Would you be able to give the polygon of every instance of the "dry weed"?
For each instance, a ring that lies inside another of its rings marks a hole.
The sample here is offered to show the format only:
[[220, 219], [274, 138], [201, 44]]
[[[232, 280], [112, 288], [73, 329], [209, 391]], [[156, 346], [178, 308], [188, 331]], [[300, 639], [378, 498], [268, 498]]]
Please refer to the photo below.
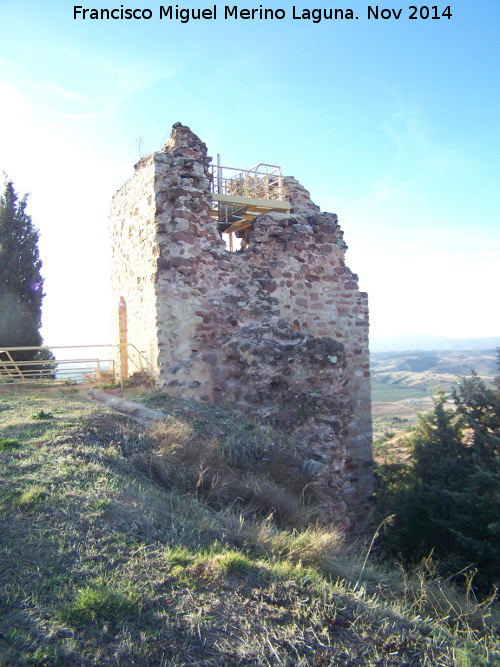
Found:
[[156, 424], [150, 431], [151, 445], [149, 450], [142, 453], [138, 459], [139, 464], [167, 489], [178, 488], [195, 494], [217, 510], [231, 505], [236, 507], [247, 516], [257, 515], [262, 517], [271, 514], [280, 525], [291, 523], [297, 524], [303, 512], [303, 501], [300, 495], [275, 483], [263, 464], [253, 471], [243, 466], [232, 456], [228, 456], [228, 448], [221, 445], [219, 441], [212, 437], [200, 437], [189, 424], [174, 417], [169, 417], [166, 421]]

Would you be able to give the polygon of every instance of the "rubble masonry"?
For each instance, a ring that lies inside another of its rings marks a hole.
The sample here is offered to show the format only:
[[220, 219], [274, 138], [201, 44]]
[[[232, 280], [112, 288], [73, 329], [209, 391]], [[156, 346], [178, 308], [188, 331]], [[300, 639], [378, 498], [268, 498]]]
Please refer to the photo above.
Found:
[[286, 197], [292, 205], [290, 214], [272, 213], [256, 217], [248, 237], [248, 251], [229, 253], [211, 214], [211, 197], [206, 146], [188, 128], [176, 122], [166, 147], [137, 163], [134, 177], [116, 193], [111, 206], [110, 229], [112, 247], [113, 343], [119, 343], [119, 303], [126, 304], [127, 340], [144, 352], [161, 385], [169, 393], [186, 398], [227, 404], [297, 433], [303, 443], [302, 464], [323, 506], [323, 519], [358, 532], [370, 524], [373, 481], [367, 294], [358, 290], [357, 277], [344, 264], [346, 246], [335, 214], [321, 213], [304, 188], [293, 178], [285, 178]]

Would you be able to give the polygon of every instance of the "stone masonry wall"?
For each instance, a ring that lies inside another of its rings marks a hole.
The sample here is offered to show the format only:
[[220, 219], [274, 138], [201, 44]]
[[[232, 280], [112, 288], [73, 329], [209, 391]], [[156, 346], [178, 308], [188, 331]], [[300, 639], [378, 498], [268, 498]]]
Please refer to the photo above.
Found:
[[371, 521], [371, 497], [373, 492], [367, 294], [358, 291], [357, 278], [344, 264], [346, 246], [335, 214], [322, 213], [296, 179], [285, 178], [286, 195], [292, 205], [290, 214], [272, 213], [255, 218], [245, 251], [229, 253], [210, 214], [211, 201], [206, 146], [187, 128], [177, 123], [164, 149], [137, 163], [135, 176], [114, 197], [111, 216], [111, 233], [113, 248], [113, 288], [116, 305], [121, 297], [127, 299], [129, 340], [146, 352], [162, 386], [171, 394], [225, 404], [273, 422], [277, 426], [293, 430], [300, 436], [302, 465], [323, 505], [323, 519], [350, 530], [361, 530]]
[[[120, 341], [119, 332], [119, 302], [122, 297], [126, 301], [128, 338], [140, 351], [144, 352], [152, 367], [156, 369], [158, 356], [156, 298], [157, 255], [159, 251], [156, 239], [157, 232], [155, 226], [156, 205], [154, 189], [156, 168], [153, 157], [140, 162], [136, 171], [135, 177], [125, 184], [113, 199], [110, 221], [110, 232], [112, 243], [112, 292], [114, 296], [112, 316], [112, 342], [117, 345]], [[115, 362], [119, 369], [120, 359], [117, 349]], [[134, 359], [134, 352], [130, 350], [130, 354]], [[129, 370], [137, 369], [133, 366]]]

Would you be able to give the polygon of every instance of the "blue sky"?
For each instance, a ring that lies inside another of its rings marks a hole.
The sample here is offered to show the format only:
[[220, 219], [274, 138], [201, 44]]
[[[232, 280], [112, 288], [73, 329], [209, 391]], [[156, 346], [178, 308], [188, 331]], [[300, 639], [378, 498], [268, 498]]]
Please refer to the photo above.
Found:
[[[377, 6], [402, 11], [400, 20], [367, 19], [367, 2], [351, 1], [349, 6], [358, 20], [292, 20], [292, 3], [262, 2], [263, 8], [285, 8], [285, 20], [224, 20], [224, 4], [217, 4], [217, 20], [181, 22], [158, 18], [160, 3], [139, 0], [123, 7], [152, 9], [153, 20], [74, 20], [71, 3], [0, 0], [0, 168], [13, 179], [19, 192], [31, 192], [29, 209], [41, 233], [40, 247], [46, 276], [43, 332], [46, 344], [102, 343], [109, 340], [109, 258], [107, 218], [111, 196], [131, 176], [140, 152], [138, 137], [142, 137], [142, 155], [162, 148], [175, 121], [189, 125], [228, 166], [249, 167], [261, 161], [280, 165], [284, 173], [296, 176], [323, 210], [337, 213], [348, 245], [347, 263], [360, 277], [360, 287], [370, 293], [371, 335], [434, 334], [457, 338], [500, 335], [500, 310], [497, 306], [500, 265], [499, 176], [500, 4], [495, 0], [458, 0], [450, 5], [452, 18], [409, 20], [409, 5], [391, 1]], [[297, 15], [305, 8], [335, 8], [337, 4], [313, 3], [295, 5]], [[122, 3], [91, 1], [83, 7], [119, 8]], [[211, 8], [214, 4], [194, 2], [179, 7]], [[240, 10], [261, 5], [239, 3]], [[448, 5], [436, 5], [440, 14]]]

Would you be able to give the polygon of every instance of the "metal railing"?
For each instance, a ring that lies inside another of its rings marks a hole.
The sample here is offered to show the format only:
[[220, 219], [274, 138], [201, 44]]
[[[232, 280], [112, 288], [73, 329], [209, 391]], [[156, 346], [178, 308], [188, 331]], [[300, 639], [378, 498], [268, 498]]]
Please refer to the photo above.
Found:
[[246, 170], [222, 166], [218, 164], [210, 164], [209, 168], [211, 172], [211, 192], [215, 194], [256, 199], [284, 200], [283, 185], [283, 178], [280, 167], [275, 165], [261, 164]]
[[[120, 345], [99, 344], [101, 345], [69, 346], [15, 347], [0, 347], [0, 386], [7, 385], [40, 382], [69, 384], [91, 382], [114, 382], [126, 379], [120, 377], [120, 373], [115, 360], [120, 358], [119, 352], [113, 353]], [[127, 343], [127, 357], [135, 372], [145, 372], [151, 376], [155, 375], [147, 358], [133, 344]], [[44, 358], [21, 360], [15, 357], [24, 356], [17, 353], [27, 352], [52, 353], [56, 359]], [[67, 355], [66, 351], [73, 350], [84, 351], [76, 356]], [[105, 349], [109, 350], [107, 354], [100, 354]]]

